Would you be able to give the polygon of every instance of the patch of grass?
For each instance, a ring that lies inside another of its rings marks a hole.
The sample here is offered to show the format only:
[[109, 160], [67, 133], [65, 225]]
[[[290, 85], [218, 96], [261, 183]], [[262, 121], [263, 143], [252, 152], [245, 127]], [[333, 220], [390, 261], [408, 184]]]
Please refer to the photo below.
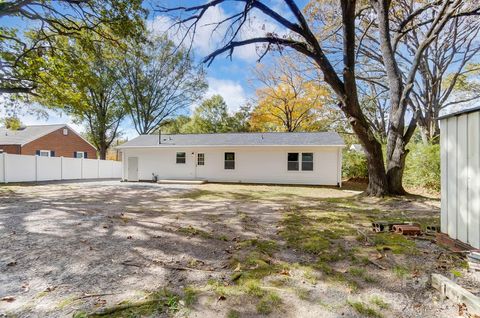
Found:
[[460, 271], [456, 269], [452, 269], [451, 271], [450, 269], [450, 273], [454, 276], [452, 277], [459, 278], [463, 276], [463, 275]]
[[65, 298], [58, 303], [56, 307], [61, 310], [70, 305], [78, 301], [79, 300], [72, 296], [68, 296], [70, 297]]
[[258, 313], [260, 314], [267, 315], [273, 312], [275, 308], [277, 308], [282, 302], [281, 298], [277, 294], [273, 292], [269, 292], [260, 300], [256, 307]]
[[303, 271], [304, 271], [303, 275], [306, 280], [313, 285], [316, 284], [319, 278], [317, 272], [313, 269], [310, 267], [304, 267]]
[[88, 314], [87, 313], [83, 311], [78, 311], [80, 312], [75, 312], [72, 317], [75, 318], [88, 318]]
[[374, 277], [368, 274], [367, 272], [364, 268], [352, 267], [349, 270], [349, 274], [353, 276], [355, 278], [359, 278], [364, 280], [365, 282], [369, 283], [373, 283], [377, 281]]
[[249, 295], [259, 298], [263, 297], [266, 293], [260, 286], [260, 282], [257, 280], [251, 279], [247, 281], [243, 284], [243, 288], [244, 287], [246, 293]]
[[127, 300], [120, 303], [117, 306], [106, 308], [99, 312], [91, 314], [87, 314], [80, 312], [76, 313], [82, 318], [86, 317], [91, 318], [109, 317], [110, 318], [137, 317], [152, 316], [164, 313], [175, 314], [180, 308], [180, 302], [181, 298], [177, 295], [163, 288], [162, 290], [153, 292], [147, 295], [144, 300], [135, 302]]
[[276, 287], [284, 287], [289, 285], [291, 280], [291, 278], [287, 276], [281, 276], [283, 277], [276, 278], [269, 281], [270, 285]]
[[183, 234], [190, 236], [197, 236], [201, 237], [205, 239], [209, 239], [213, 238], [213, 235], [212, 234], [197, 228], [190, 226], [186, 227], [179, 227], [177, 231]]
[[236, 246], [240, 248], [252, 247], [259, 252], [264, 253], [270, 256], [276, 251], [278, 250], [277, 242], [270, 240], [249, 239], [239, 242]]
[[410, 272], [408, 268], [404, 266], [400, 265], [397, 265], [392, 268], [393, 273], [399, 278], [401, 279], [408, 275]]
[[288, 213], [282, 222], [283, 228], [280, 234], [287, 243], [288, 246], [308, 253], [317, 254], [329, 248], [330, 244], [329, 240], [324, 237], [322, 231], [316, 228], [313, 220], [302, 213], [292, 212], [294, 213]]
[[190, 286], [188, 286], [184, 288], [184, 295], [183, 299], [185, 303], [186, 306], [188, 307], [192, 305], [197, 301], [198, 295], [198, 291], [194, 288]]
[[240, 318], [240, 313], [237, 311], [232, 309], [228, 311], [226, 318]]
[[196, 200], [205, 199], [205, 198], [213, 195], [214, 197], [215, 193], [216, 192], [206, 190], [202, 190], [198, 189], [193, 191], [192, 191], [178, 195], [177, 198], [184, 199], [189, 199]]
[[385, 310], [389, 308], [391, 306], [380, 297], [378, 296], [373, 296], [370, 298], [370, 302], [379, 308], [383, 310]]
[[354, 302], [348, 301], [348, 303], [356, 312], [360, 314], [368, 317], [381, 318], [383, 317], [381, 313], [378, 312], [373, 308], [361, 302]]
[[305, 288], [304, 288], [299, 287], [295, 288], [295, 293], [299, 299], [304, 300], [309, 300], [310, 298], [310, 292], [309, 290]]
[[417, 254], [418, 252], [415, 242], [405, 237], [405, 236], [393, 233], [378, 233], [373, 237], [373, 241], [377, 250], [381, 251], [386, 249], [390, 249], [394, 254]]

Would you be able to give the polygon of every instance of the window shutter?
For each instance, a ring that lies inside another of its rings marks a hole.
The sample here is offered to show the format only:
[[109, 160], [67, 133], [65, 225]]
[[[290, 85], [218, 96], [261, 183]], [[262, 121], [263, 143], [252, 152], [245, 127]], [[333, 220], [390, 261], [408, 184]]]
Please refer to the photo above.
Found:
[[40, 150], [36, 150], [36, 155], [39, 156], [40, 156]]
[[88, 158], [87, 152], [84, 152], [84, 158]]
[[76, 150], [73, 154], [73, 158], [77, 158], [77, 153]]
[[53, 151], [50, 151], [50, 155], [51, 157], [55, 157], [55, 151], [51, 150]]

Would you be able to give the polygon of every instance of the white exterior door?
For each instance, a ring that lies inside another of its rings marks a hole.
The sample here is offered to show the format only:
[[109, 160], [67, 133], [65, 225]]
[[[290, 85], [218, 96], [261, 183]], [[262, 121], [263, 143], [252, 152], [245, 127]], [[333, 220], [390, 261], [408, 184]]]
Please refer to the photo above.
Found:
[[138, 157], [128, 157], [128, 181], [138, 181]]
[[196, 152], [195, 163], [195, 178], [203, 178], [205, 173], [204, 171], [205, 161], [205, 153], [203, 152], [198, 152], [197, 154]]

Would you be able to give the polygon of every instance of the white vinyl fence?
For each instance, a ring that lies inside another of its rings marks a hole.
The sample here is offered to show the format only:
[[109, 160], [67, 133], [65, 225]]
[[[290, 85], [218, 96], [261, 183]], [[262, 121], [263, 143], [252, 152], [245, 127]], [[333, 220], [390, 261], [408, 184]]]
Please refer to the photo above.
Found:
[[9, 154], [4, 153], [0, 155], [0, 183], [17, 182], [28, 182], [58, 180], [90, 179], [109, 178], [121, 178], [122, 173], [121, 162], [105, 160], [93, 159], [33, 156]]

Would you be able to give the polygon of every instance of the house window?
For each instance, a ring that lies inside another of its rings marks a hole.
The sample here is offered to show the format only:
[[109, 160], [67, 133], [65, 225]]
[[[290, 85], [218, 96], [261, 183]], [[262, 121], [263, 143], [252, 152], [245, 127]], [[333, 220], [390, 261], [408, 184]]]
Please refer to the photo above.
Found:
[[39, 150], [38, 152], [37, 150], [37, 155], [45, 157], [50, 157], [51, 151], [49, 150]]
[[288, 153], [287, 166], [288, 171], [299, 171], [300, 169], [300, 156], [301, 158], [301, 171], [313, 171], [313, 153]]
[[74, 151], [74, 158], [87, 158], [87, 152], [76, 151], [75, 153]]
[[302, 153], [302, 171], [313, 171], [313, 153]]
[[288, 159], [287, 157], [288, 165], [288, 171], [298, 171], [299, 169], [299, 153], [288, 153]]
[[64, 128], [63, 131], [63, 135], [67, 136], [68, 134], [68, 129]]
[[186, 162], [186, 153], [184, 152], [177, 152], [176, 155], [176, 163], [179, 164], [185, 164]]
[[203, 153], [198, 153], [197, 156], [197, 165], [202, 166], [205, 164], [205, 154]]
[[225, 156], [224, 169], [231, 170], [235, 169], [235, 153], [233, 152], [225, 152]]

